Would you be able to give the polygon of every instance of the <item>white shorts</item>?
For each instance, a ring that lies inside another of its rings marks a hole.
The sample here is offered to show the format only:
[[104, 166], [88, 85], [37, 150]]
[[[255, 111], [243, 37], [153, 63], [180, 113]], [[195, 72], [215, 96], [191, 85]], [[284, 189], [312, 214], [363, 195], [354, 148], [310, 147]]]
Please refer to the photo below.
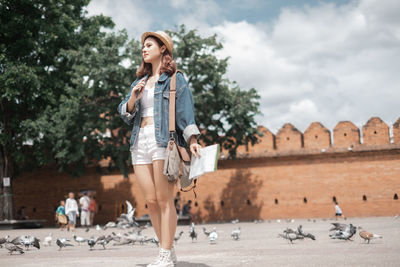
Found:
[[147, 164], [151, 164], [155, 160], [164, 160], [165, 156], [166, 148], [164, 147], [158, 147], [156, 143], [155, 136], [155, 130], [154, 125], [149, 125], [142, 128], [140, 128], [135, 145], [133, 151], [131, 151], [132, 163], [134, 165]]

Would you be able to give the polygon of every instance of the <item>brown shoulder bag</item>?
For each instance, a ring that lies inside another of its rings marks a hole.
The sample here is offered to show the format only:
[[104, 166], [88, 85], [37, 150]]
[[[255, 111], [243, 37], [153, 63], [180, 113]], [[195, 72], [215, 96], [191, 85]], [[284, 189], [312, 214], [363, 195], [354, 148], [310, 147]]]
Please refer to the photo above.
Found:
[[166, 158], [164, 164], [164, 168], [163, 172], [165, 176], [166, 175], [169, 182], [174, 183], [180, 178], [180, 183], [181, 191], [185, 192], [195, 188], [196, 184], [196, 179], [193, 187], [187, 190], [182, 189], [191, 185], [192, 181], [189, 177], [190, 170], [191, 154], [188, 148], [179, 146], [174, 137], [175, 132], [175, 114], [176, 92], [176, 78], [177, 70], [171, 77], [169, 96], [169, 125], [170, 139], [167, 146], [166, 153]]

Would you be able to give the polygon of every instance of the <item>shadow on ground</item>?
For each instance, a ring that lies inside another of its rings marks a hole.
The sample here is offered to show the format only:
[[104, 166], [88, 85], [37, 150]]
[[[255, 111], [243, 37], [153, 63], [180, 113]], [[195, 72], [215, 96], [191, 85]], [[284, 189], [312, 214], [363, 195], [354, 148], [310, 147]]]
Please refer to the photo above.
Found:
[[[194, 263], [182, 261], [180, 261], [175, 265], [178, 267], [209, 267], [211, 266], [201, 263]], [[146, 264], [139, 264], [137, 265], [136, 266], [144, 267], [148, 265]]]

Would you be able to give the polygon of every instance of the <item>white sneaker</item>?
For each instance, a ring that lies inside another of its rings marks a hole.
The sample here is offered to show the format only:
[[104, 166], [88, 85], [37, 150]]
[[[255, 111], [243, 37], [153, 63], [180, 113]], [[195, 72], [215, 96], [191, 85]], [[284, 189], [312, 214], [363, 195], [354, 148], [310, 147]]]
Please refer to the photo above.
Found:
[[177, 262], [177, 258], [174, 247], [172, 247], [171, 250], [171, 259], [174, 264], [175, 265], [176, 265], [178, 261]]
[[160, 260], [155, 264], [151, 265], [151, 267], [174, 267], [174, 264], [171, 258], [171, 252], [170, 250], [166, 250], [162, 248], [160, 250]]
[[151, 267], [158, 266], [157, 264], [160, 262], [161, 258], [161, 250], [160, 248], [159, 254], [156, 259], [151, 262], [151, 263], [146, 266], [147, 267]]

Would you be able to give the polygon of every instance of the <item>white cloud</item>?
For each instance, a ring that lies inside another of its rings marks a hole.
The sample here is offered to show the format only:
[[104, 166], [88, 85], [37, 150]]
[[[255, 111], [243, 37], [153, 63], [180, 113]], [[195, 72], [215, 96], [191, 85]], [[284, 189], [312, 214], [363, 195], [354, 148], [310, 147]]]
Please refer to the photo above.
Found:
[[256, 88], [261, 96], [261, 109], [264, 115], [258, 118], [259, 123], [266, 126], [275, 132], [286, 122], [290, 122], [303, 131], [314, 121], [320, 121], [331, 130], [340, 120], [350, 120], [360, 127], [372, 116], [379, 116], [388, 123], [394, 121], [400, 116], [398, 100], [400, 96], [400, 78], [398, 74], [400, 67], [400, 18], [394, 10], [400, 11], [400, 1], [362, 1], [340, 6], [325, 3], [315, 7], [305, 7], [301, 9], [288, 8], [283, 10], [273, 25], [250, 24], [245, 21], [233, 23], [228, 21], [212, 28], [223, 39], [224, 49], [219, 56], [230, 56], [228, 76], [231, 80], [236, 80], [242, 88]]
[[188, 1], [186, 0], [170, 0], [170, 3], [173, 8], [181, 8], [186, 6], [184, 5], [188, 5]]
[[134, 0], [120, 0], [116, 1], [110, 0], [95, 0], [90, 2], [87, 9], [89, 15], [97, 15], [101, 14], [112, 17], [117, 29], [127, 29], [130, 38], [133, 38], [139, 40], [142, 33], [149, 30], [152, 20], [151, 12], [143, 8], [142, 1]]
[[208, 35], [212, 34], [211, 26], [209, 25], [221, 20], [221, 16], [222, 10], [215, 0], [193, 0], [189, 1], [181, 0], [172, 0], [171, 5], [176, 8], [179, 8], [179, 12], [175, 13], [175, 23], [178, 25], [184, 24], [189, 29], [197, 29], [198, 33], [202, 35]]

